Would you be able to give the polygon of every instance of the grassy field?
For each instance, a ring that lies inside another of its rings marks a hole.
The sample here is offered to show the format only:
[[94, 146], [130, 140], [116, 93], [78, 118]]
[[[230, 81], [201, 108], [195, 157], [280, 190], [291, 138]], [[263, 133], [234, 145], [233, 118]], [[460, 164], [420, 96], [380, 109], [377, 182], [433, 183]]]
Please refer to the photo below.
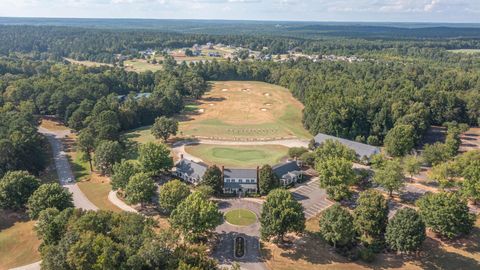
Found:
[[78, 182], [78, 186], [89, 200], [95, 205], [99, 208], [103, 210], [108, 210], [116, 212], [122, 211], [108, 200], [108, 195], [111, 190], [111, 186], [107, 177], [102, 177], [95, 173], [93, 173], [89, 180]]
[[185, 147], [186, 152], [200, 158], [209, 164], [213, 164], [220, 165], [245, 168], [249, 167], [253, 168], [260, 165], [265, 164], [273, 165], [279, 162], [287, 155], [288, 149], [287, 147], [275, 145], [253, 146], [233, 146], [211, 145], [202, 144], [198, 145], [191, 145]]
[[224, 216], [224, 217], [227, 222], [234, 225], [241, 226], [247, 226], [252, 224], [256, 222], [257, 219], [255, 213], [249, 210], [245, 209], [236, 209], [226, 212]]
[[309, 132], [302, 126], [302, 113], [303, 105], [291, 95], [289, 91], [282, 87], [262, 82], [244, 81], [224, 81], [220, 82], [213, 82], [211, 89], [198, 101], [196, 110], [186, 110], [184, 114], [179, 117], [180, 125], [180, 136], [191, 136], [204, 138], [229, 140], [233, 139], [248, 140], [261, 140], [291, 138], [311, 138]]
[[38, 239], [34, 230], [35, 221], [29, 221], [25, 218], [19, 216], [22, 214], [6, 213], [0, 210], [0, 270], [16, 267], [33, 263], [40, 260], [40, 255], [38, 251], [41, 241]]
[[67, 61], [73, 64], [82, 65], [88, 67], [93, 67], [108, 66], [112, 67], [114, 65], [110, 64], [97, 62], [89, 61], [80, 61], [68, 58], [63, 58]]
[[332, 248], [319, 237], [316, 233], [318, 230], [318, 217], [307, 220], [305, 237], [293, 240], [295, 249], [291, 248], [282, 248], [270, 243], [262, 243], [262, 250], [268, 269], [289, 270], [353, 269], [351, 270], [361, 269], [480, 269], [480, 220], [477, 220], [474, 230], [468, 237], [448, 243], [438, 240], [430, 234], [419, 253], [412, 255], [399, 255], [391, 253], [385, 254], [377, 254], [375, 261], [369, 264], [359, 261], [349, 261], [345, 258], [334, 252]]
[[478, 54], [480, 53], [480, 49], [458, 49], [454, 50], [448, 50], [453, 53], [472, 54]]
[[136, 59], [132, 60], [127, 60], [124, 62], [124, 66], [125, 70], [129, 71], [140, 72], [150, 71], [155, 72], [162, 69], [162, 65], [160, 64], [152, 64], [143, 59]]

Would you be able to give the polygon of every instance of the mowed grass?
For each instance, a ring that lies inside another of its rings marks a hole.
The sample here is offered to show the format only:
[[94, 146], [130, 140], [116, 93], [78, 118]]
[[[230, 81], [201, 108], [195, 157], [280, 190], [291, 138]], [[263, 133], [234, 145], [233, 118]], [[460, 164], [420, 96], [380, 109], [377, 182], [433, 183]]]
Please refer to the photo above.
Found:
[[448, 50], [448, 51], [453, 53], [470, 54], [480, 54], [480, 49], [456, 49], [454, 50]]
[[365, 263], [361, 261], [350, 261], [346, 258], [334, 252], [333, 248], [324, 241], [317, 234], [319, 226], [318, 223], [319, 219], [318, 216], [307, 221], [306, 226], [306, 231], [303, 237], [293, 240], [295, 248], [281, 248], [271, 243], [262, 242], [262, 253], [269, 269], [288, 270], [312, 270], [335, 269], [423, 269], [480, 269], [480, 220], [477, 219], [474, 229], [470, 235], [452, 242], [443, 242], [433, 237], [430, 233], [423, 245], [420, 252], [414, 255], [403, 255], [392, 253], [382, 254], [377, 254], [373, 263]]
[[8, 269], [33, 263], [40, 260], [40, 255], [38, 249], [41, 243], [41, 242], [37, 237], [34, 227], [35, 221], [29, 221], [13, 220], [9, 217], [6, 217], [3, 212], [0, 212], [0, 269]]
[[185, 151], [192, 155], [200, 158], [205, 162], [209, 164], [223, 165], [226, 166], [247, 168], [249, 167], [253, 168], [260, 165], [265, 164], [273, 165], [281, 161], [288, 153], [288, 148], [283, 146], [275, 145], [263, 145], [247, 146], [213, 145], [202, 144], [198, 145], [190, 145], [185, 147]]
[[130, 71], [138, 72], [139, 73], [149, 71], [155, 72], [160, 70], [163, 68], [161, 64], [156, 64], [148, 63], [146, 60], [142, 59], [133, 59], [135, 60], [130, 60], [124, 61], [124, 66], [125, 70]]
[[241, 226], [247, 226], [255, 223], [257, 219], [255, 213], [247, 209], [234, 209], [224, 214], [224, 217], [227, 222], [234, 225]]
[[179, 117], [180, 125], [180, 136], [225, 140], [269, 140], [293, 138], [310, 139], [312, 135], [302, 126], [302, 115], [303, 105], [293, 97], [288, 89], [267, 83], [250, 81], [220, 81], [211, 83], [211, 89], [195, 104], [196, 110], [187, 110]]
[[108, 200], [108, 195], [111, 190], [111, 186], [106, 177], [101, 177], [95, 174], [87, 181], [78, 182], [79, 187], [88, 199], [95, 205], [99, 208], [103, 210], [108, 210], [116, 212], [121, 212], [121, 209], [117, 207]]

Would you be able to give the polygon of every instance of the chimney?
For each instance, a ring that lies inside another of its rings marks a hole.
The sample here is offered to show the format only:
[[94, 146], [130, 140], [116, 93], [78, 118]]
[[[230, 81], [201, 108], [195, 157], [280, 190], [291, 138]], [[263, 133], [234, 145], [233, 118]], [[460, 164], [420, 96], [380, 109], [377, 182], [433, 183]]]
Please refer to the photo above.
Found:
[[259, 193], [259, 166], [257, 166], [256, 170], [256, 174], [257, 178], [256, 179], [257, 193]]
[[183, 159], [184, 158], [183, 154], [180, 154], [180, 159]]
[[223, 190], [224, 187], [225, 180], [224, 175], [224, 167], [222, 164], [221, 169], [221, 184]]

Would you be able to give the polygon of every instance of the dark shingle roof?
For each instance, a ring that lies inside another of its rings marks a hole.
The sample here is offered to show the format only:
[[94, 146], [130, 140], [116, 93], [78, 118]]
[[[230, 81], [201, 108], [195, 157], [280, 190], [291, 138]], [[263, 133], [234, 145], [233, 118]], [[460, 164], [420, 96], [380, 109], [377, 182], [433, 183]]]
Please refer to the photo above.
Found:
[[280, 178], [284, 175], [290, 172], [295, 171], [301, 171], [301, 169], [298, 165], [296, 161], [289, 161], [287, 162], [278, 164], [272, 167], [274, 173]]
[[243, 188], [241, 189], [248, 187], [255, 187], [256, 189], [256, 183], [248, 183], [230, 182], [224, 182], [223, 185], [224, 188], [238, 189]]
[[193, 161], [185, 159], [181, 159], [176, 165], [176, 169], [178, 173], [179, 172], [185, 173], [191, 177], [200, 178], [202, 178], [208, 167], [206, 164], [201, 163], [197, 163]]
[[256, 169], [231, 169], [225, 168], [224, 171], [224, 178], [245, 178], [256, 179], [257, 177], [257, 173]]
[[351, 149], [355, 151], [359, 157], [363, 157], [364, 156], [369, 157], [372, 155], [380, 153], [380, 149], [377, 147], [357, 142], [345, 139], [332, 136], [320, 133], [314, 137], [314, 139], [317, 144], [321, 144], [327, 140], [334, 140], [339, 142]]

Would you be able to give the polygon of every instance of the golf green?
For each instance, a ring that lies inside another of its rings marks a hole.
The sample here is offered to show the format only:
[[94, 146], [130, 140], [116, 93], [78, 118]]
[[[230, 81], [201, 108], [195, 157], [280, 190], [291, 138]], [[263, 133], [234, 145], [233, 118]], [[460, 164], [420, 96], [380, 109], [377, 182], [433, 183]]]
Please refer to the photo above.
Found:
[[202, 144], [200, 145], [193, 145], [185, 147], [186, 152], [192, 155], [200, 158], [209, 164], [222, 165], [243, 168], [252, 168], [266, 164], [274, 165], [282, 160], [288, 153], [288, 148], [283, 146], [275, 145], [242, 146], [231, 146], [209, 145]]
[[229, 211], [224, 214], [225, 220], [229, 223], [233, 225], [242, 226], [247, 226], [255, 223], [257, 219], [255, 213], [247, 209], [234, 209]]

